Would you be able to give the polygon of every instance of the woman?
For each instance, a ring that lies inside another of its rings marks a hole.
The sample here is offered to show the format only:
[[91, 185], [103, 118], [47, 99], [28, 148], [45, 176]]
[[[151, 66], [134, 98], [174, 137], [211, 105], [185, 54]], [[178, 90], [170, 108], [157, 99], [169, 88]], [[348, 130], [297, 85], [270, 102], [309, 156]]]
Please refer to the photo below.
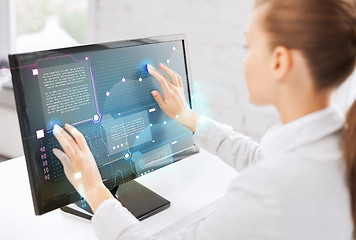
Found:
[[[148, 66], [149, 73], [159, 82], [163, 96], [157, 91], [152, 91], [152, 96], [166, 114], [194, 132], [194, 140], [197, 145], [218, 156], [241, 173], [231, 184], [221, 203], [214, 213], [190, 227], [169, 235], [165, 239], [348, 239], [355, 239], [356, 207], [356, 101], [351, 108], [345, 122], [338, 108], [329, 105], [331, 93], [356, 69], [356, 7], [350, 0], [257, 0], [246, 36], [249, 50], [245, 60], [245, 73], [251, 102], [258, 105], [273, 104], [279, 112], [282, 124], [270, 129], [261, 141], [261, 146], [244, 136], [233, 131], [230, 127], [199, 115], [187, 108], [179, 75], [163, 65], [158, 66], [169, 76], [169, 80], [154, 67]], [[111, 194], [103, 184], [94, 159], [83, 136], [73, 127], [67, 124], [64, 130], [57, 126], [53, 131], [64, 151], [53, 149], [54, 154], [61, 160], [67, 177], [76, 189], [87, 201], [94, 212], [93, 223], [97, 236], [101, 239], [156, 239], [146, 235], [144, 228]]]

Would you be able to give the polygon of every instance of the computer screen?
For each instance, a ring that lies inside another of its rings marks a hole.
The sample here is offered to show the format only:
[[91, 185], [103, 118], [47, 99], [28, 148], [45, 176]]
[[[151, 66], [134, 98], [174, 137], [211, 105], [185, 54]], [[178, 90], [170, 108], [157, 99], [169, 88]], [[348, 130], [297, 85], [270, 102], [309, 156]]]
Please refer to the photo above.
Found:
[[66, 123], [72, 124], [84, 135], [96, 161], [104, 183], [111, 190], [118, 185], [172, 163], [182, 158], [185, 152], [196, 151], [192, 138], [192, 132], [166, 116], [161, 110], [151, 95], [151, 91], [156, 89], [162, 93], [159, 84], [147, 71], [147, 64], [157, 67], [159, 63], [163, 63], [181, 75], [187, 101], [192, 108], [185, 40], [184, 35], [169, 36], [105, 43], [21, 54], [9, 55], [16, 103], [35, 211], [39, 215], [79, 200], [80, 196], [65, 177], [61, 163], [52, 153], [53, 148], [61, 149], [52, 132], [54, 124], [62, 126]]

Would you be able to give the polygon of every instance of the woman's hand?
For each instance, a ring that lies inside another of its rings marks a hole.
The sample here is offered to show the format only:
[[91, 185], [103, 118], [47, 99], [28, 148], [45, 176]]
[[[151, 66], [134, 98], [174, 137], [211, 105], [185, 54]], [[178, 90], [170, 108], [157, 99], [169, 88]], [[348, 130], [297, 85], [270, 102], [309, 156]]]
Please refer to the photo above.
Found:
[[93, 211], [95, 212], [98, 206], [105, 200], [113, 197], [109, 190], [104, 185], [99, 171], [97, 167], [96, 162], [91, 152], [83, 135], [75, 128], [69, 124], [65, 124], [65, 130], [57, 125], [54, 126], [53, 133], [64, 151], [54, 148], [53, 151], [54, 155], [61, 161], [67, 178], [81, 196], [86, 199]]
[[175, 72], [164, 65], [159, 63], [159, 68], [165, 72], [171, 80], [170, 82], [165, 76], [155, 69], [150, 65], [147, 65], [148, 72], [157, 80], [162, 90], [164, 100], [159, 92], [155, 90], [151, 93], [154, 98], [164, 113], [169, 117], [175, 120], [193, 132], [195, 132], [195, 126], [199, 115], [190, 109], [185, 97], [184, 92], [182, 81], [180, 76]]

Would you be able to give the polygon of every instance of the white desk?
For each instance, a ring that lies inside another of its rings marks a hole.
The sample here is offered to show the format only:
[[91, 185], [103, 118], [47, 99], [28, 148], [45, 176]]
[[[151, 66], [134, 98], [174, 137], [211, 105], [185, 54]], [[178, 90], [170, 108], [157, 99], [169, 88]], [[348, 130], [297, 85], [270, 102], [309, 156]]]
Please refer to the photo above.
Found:
[[[151, 234], [163, 235], [182, 227], [188, 226], [212, 212], [215, 203], [225, 192], [229, 182], [237, 173], [218, 159], [202, 149], [200, 153], [146, 175], [136, 180], [142, 184], [171, 201], [171, 207], [147, 219], [142, 222]], [[28, 177], [24, 156], [0, 163], [0, 239], [47, 239], [96, 239], [92, 226], [90, 221], [67, 214], [58, 209], [41, 216], [35, 216], [33, 206]]]

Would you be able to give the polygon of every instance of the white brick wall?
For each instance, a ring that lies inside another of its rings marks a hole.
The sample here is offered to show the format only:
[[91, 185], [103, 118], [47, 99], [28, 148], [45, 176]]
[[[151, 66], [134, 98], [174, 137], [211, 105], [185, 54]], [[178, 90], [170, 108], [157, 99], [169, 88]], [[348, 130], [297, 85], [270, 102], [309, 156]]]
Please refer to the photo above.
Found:
[[195, 105], [198, 112], [212, 117], [217, 120], [228, 124], [240, 131], [258, 140], [268, 127], [279, 121], [277, 115], [273, 107], [265, 108], [255, 107], [248, 103], [248, 95], [243, 73], [243, 65], [244, 51], [242, 47], [244, 43], [244, 32], [253, 0], [240, 1], [232, 0], [171, 0], [167, 1], [159, 0], [144, 1], [140, 0], [95, 0], [96, 10], [95, 18], [94, 41], [106, 41], [181, 33], [186, 33], [188, 41], [188, 52], [193, 82], [198, 84], [194, 87]]

